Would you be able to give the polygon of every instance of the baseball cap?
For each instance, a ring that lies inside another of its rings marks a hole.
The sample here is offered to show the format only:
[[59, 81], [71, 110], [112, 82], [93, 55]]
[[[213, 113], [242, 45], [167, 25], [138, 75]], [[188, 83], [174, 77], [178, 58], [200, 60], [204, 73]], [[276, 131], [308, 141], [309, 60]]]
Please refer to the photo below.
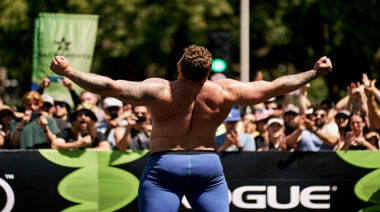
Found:
[[103, 101], [103, 105], [104, 109], [106, 109], [110, 107], [122, 107], [123, 105], [123, 103], [119, 100], [115, 98], [111, 97], [106, 97]]
[[232, 109], [225, 120], [223, 121], [226, 122], [235, 122], [241, 120], [240, 113], [237, 109]]
[[277, 123], [281, 125], [282, 126], [284, 126], [284, 121], [282, 119], [278, 118], [272, 118], [268, 120], [267, 125], [268, 126], [269, 126], [274, 123]]
[[344, 109], [339, 111], [338, 112], [336, 115], [336, 116], [340, 115], [344, 115], [348, 117], [350, 116], [350, 112], [347, 110]]
[[44, 103], [51, 103], [49, 104], [54, 105], [54, 101], [53, 97], [49, 96], [51, 95], [46, 94], [42, 94], [41, 96], [43, 100]]
[[293, 112], [294, 113], [299, 114], [299, 108], [295, 106], [291, 105], [290, 105], [286, 107], [284, 111], [284, 115], [285, 114], [289, 112]]

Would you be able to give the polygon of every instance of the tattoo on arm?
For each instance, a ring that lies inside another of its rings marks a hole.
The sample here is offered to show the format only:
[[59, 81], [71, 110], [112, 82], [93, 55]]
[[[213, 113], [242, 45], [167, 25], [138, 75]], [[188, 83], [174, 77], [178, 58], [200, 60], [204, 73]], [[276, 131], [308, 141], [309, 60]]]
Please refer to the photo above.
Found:
[[131, 101], [143, 103], [151, 102], [156, 100], [163, 96], [165, 92], [165, 87], [163, 84], [157, 83], [150, 81], [142, 81], [144, 82], [136, 83], [132, 82], [127, 84], [124, 84], [119, 95], [124, 99], [128, 101]]
[[285, 86], [291, 86], [304, 85], [311, 81], [317, 77], [317, 74], [315, 70], [311, 70], [309, 71], [303, 72], [298, 74], [290, 75], [281, 77], [283, 81]]
[[107, 95], [111, 90], [112, 92], [112, 86], [113, 80], [107, 77], [102, 76], [90, 73], [86, 73], [78, 71], [69, 76], [70, 79], [81, 87], [91, 92], [103, 95]]
[[135, 101], [139, 102], [141, 101], [145, 102], [149, 102], [153, 101], [157, 99], [158, 98], [150, 93], [151, 92], [145, 91], [140, 92], [139, 93], [138, 88], [129, 88], [125, 91], [124, 91], [121, 93], [120, 94], [121, 97], [131, 101]]

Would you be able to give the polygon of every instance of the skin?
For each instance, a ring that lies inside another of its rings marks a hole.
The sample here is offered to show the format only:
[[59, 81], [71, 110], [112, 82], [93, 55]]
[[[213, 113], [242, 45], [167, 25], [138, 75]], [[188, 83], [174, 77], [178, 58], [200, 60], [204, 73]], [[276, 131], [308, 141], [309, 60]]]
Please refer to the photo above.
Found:
[[300, 88], [317, 77], [331, 72], [332, 68], [331, 61], [324, 56], [314, 65], [314, 69], [306, 72], [281, 77], [271, 82], [263, 81], [256, 81], [247, 83], [229, 79], [222, 79], [214, 82], [206, 80], [196, 82], [185, 79], [181, 72], [181, 66], [177, 63], [178, 80], [170, 82], [159, 78], [152, 78], [139, 82], [120, 80], [113, 80], [107, 77], [79, 71], [71, 67], [68, 61], [63, 56], [58, 56], [53, 59], [50, 67], [56, 74], [65, 76], [83, 88], [97, 94], [114, 97], [126, 103], [137, 105], [146, 105], [150, 112], [153, 126], [151, 137], [151, 153], [169, 150], [216, 150], [216, 145], [214, 138], [217, 127], [222, 123], [234, 105], [253, 105], [264, 101], [274, 96], [279, 96]]

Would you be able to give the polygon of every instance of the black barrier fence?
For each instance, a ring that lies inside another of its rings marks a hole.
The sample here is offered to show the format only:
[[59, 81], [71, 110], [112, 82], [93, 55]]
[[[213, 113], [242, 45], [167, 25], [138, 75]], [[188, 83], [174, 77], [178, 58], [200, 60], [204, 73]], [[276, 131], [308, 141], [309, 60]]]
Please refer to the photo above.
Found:
[[[371, 153], [370, 158], [365, 151], [353, 155], [352, 160], [367, 159], [361, 164], [350, 163], [350, 153], [322, 152], [317, 153], [299, 152], [256, 152], [224, 153], [220, 155], [230, 192], [230, 211], [358, 211], [364, 208], [371, 208], [363, 211], [378, 211], [379, 196], [380, 184], [366, 178], [374, 173], [379, 178], [377, 167], [380, 152]], [[70, 151], [42, 150], [38, 151], [0, 151], [0, 211], [77, 211], [81, 210], [94, 211], [138, 211], [137, 196], [138, 183], [149, 155], [147, 152], [127, 152], [109, 151], [105, 152], [95, 151]], [[191, 211], [185, 198], [178, 211]]]

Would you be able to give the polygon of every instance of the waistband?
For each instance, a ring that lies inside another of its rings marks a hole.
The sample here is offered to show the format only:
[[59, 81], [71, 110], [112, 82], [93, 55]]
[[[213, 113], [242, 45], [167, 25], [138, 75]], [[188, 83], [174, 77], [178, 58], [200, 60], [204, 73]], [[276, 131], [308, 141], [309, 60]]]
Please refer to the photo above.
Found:
[[216, 154], [217, 153], [216, 150], [169, 150], [165, 151], [161, 151], [150, 154], [150, 157], [165, 155], [169, 154], [182, 155], [189, 155], [204, 154], [208, 154], [212, 153]]

